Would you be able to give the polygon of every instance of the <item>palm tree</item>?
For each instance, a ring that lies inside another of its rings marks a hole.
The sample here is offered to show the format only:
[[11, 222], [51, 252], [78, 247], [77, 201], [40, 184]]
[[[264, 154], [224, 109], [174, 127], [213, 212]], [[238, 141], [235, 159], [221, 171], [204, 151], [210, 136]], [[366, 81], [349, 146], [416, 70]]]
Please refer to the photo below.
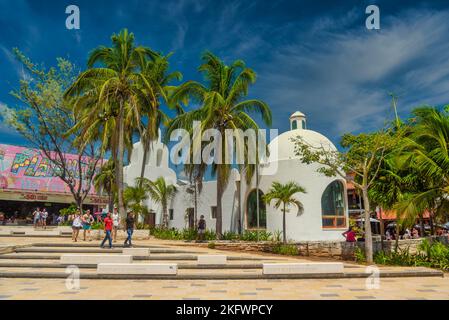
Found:
[[287, 242], [286, 231], [286, 217], [287, 207], [293, 204], [298, 208], [298, 214], [303, 210], [303, 206], [301, 202], [293, 197], [297, 193], [306, 193], [306, 189], [294, 182], [289, 182], [285, 184], [282, 184], [278, 182], [273, 182], [270, 190], [263, 196], [263, 200], [269, 205], [274, 199], [276, 201], [274, 206], [277, 210], [282, 204], [283, 220], [283, 242], [286, 243]]
[[449, 208], [449, 201], [447, 197], [449, 193], [449, 155], [448, 151], [449, 147], [449, 106], [442, 110], [431, 107], [422, 107], [414, 110], [415, 120], [415, 124], [412, 128], [412, 134], [404, 140], [402, 151], [407, 159], [408, 167], [416, 172], [420, 176], [421, 182], [420, 188], [414, 189], [405, 199], [401, 201], [395, 206], [396, 210], [411, 220], [418, 218], [422, 219], [422, 214], [427, 210], [431, 211], [431, 216], [441, 216], [447, 212]]
[[111, 38], [113, 47], [100, 46], [91, 52], [88, 61], [88, 70], [84, 71], [67, 91], [64, 96], [77, 98], [77, 105], [87, 108], [82, 114], [76, 127], [84, 127], [86, 136], [82, 139], [88, 139], [97, 128], [98, 122], [113, 118], [114, 128], [109, 128], [108, 132], [114, 134], [113, 158], [116, 163], [117, 184], [119, 212], [123, 217], [125, 213], [123, 194], [123, 173], [126, 129], [126, 121], [130, 127], [131, 122], [141, 124], [141, 116], [140, 112], [144, 107], [152, 110], [151, 114], [156, 116], [155, 97], [151, 85], [141, 72], [140, 67], [142, 61], [156, 57], [158, 55], [149, 48], [140, 46], [136, 47], [134, 43], [134, 35], [124, 28], [118, 35], [114, 34]]
[[[182, 81], [182, 74], [179, 72], [168, 72], [169, 66], [169, 61], [168, 61], [172, 54], [169, 54], [165, 56], [157, 56], [150, 60], [146, 60], [142, 61], [141, 69], [143, 74], [152, 87], [155, 100], [155, 107], [158, 111], [157, 116], [152, 115], [152, 109], [147, 109], [150, 113], [147, 118], [147, 123], [143, 127], [141, 136], [141, 140], [143, 147], [143, 158], [140, 177], [144, 178], [145, 173], [146, 161], [149, 151], [151, 142], [157, 139], [159, 135], [159, 128], [161, 123], [167, 124], [168, 119], [166, 115], [161, 111], [160, 107], [161, 103], [166, 103], [170, 108], [169, 99], [170, 95], [176, 87], [169, 85], [174, 80]], [[177, 103], [174, 107], [179, 111], [179, 106]]]
[[115, 166], [114, 161], [108, 160], [101, 168], [99, 173], [94, 177], [94, 186], [97, 191], [107, 192], [108, 196], [108, 200], [109, 210], [112, 210], [113, 206], [116, 182]]
[[168, 226], [169, 215], [168, 214], [168, 205], [175, 195], [177, 191], [176, 187], [171, 184], [167, 184], [163, 177], [160, 177], [154, 181], [150, 181], [149, 179], [145, 178], [136, 178], [137, 185], [144, 189], [145, 191], [149, 193], [151, 199], [156, 203], [161, 205], [162, 209], [163, 219], [162, 223], [165, 228], [169, 227]]
[[145, 216], [150, 212], [145, 204], [144, 206], [144, 201], [148, 199], [148, 195], [146, 189], [138, 184], [134, 187], [130, 186], [126, 187], [124, 191], [124, 199], [127, 207], [132, 209], [133, 213], [137, 215]]
[[[193, 81], [189, 81], [179, 86], [175, 89], [171, 98], [172, 103], [184, 103], [191, 99], [201, 104], [198, 109], [183, 113], [171, 121], [167, 133], [167, 137], [175, 129], [182, 128], [192, 133], [192, 126], [194, 121], [201, 121], [201, 128], [202, 132], [207, 129], [217, 129], [224, 138], [226, 129], [240, 129], [244, 131], [248, 129], [259, 130], [258, 125], [249, 113], [254, 113], [261, 115], [263, 122], [267, 125], [271, 125], [271, 112], [269, 107], [265, 102], [256, 99], [244, 100], [248, 93], [249, 87], [256, 82], [256, 73], [251, 69], [246, 67], [244, 62], [240, 60], [235, 61], [229, 66], [210, 52], [206, 52], [202, 58], [203, 63], [198, 69], [203, 74], [206, 80], [206, 85]], [[220, 161], [225, 153], [225, 143], [221, 143], [222, 148], [219, 148], [214, 156], [215, 160], [212, 166], [212, 172], [217, 176], [217, 198], [216, 231], [218, 237], [222, 236], [222, 198], [232, 167], [224, 161]], [[198, 176], [202, 177], [208, 166], [199, 166], [201, 172]]]

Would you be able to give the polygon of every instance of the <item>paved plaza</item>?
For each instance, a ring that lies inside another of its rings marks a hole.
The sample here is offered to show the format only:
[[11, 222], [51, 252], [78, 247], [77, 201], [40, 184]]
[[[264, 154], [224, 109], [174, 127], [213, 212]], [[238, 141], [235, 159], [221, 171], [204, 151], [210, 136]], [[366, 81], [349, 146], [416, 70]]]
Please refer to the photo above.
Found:
[[[352, 299], [361, 300], [384, 299], [449, 299], [449, 277], [412, 277], [408, 276], [379, 278], [378, 286], [364, 278], [326, 279], [225, 279], [233, 275], [242, 277], [261, 274], [260, 264], [266, 262], [305, 262], [311, 260], [300, 257], [288, 257], [266, 254], [212, 250], [181, 242], [154, 240], [136, 241], [136, 246], [147, 246], [153, 248], [156, 262], [176, 262], [179, 267], [179, 275], [196, 278], [183, 280], [171, 279], [129, 279], [123, 280], [113, 279], [86, 279], [83, 275], [94, 275], [96, 270], [89, 267], [80, 269], [81, 275], [79, 286], [67, 286], [65, 271], [59, 264], [59, 256], [67, 252], [81, 252], [92, 255], [99, 250], [96, 246], [98, 241], [88, 242], [79, 242], [75, 247], [69, 238], [0, 237], [0, 249], [15, 246], [14, 252], [0, 254], [0, 299], [104, 299], [108, 300], [153, 299], [201, 300], [212, 299], [274, 299], [285, 300], [308, 299]], [[192, 255], [225, 253], [229, 258], [228, 267], [222, 268], [198, 269]], [[422, 268], [379, 267], [381, 273], [405, 273], [418, 270], [424, 274], [431, 270]], [[345, 274], [364, 273], [366, 267], [345, 261]], [[3, 275], [18, 272], [29, 274], [43, 274], [44, 278], [31, 277], [13, 278]], [[220, 274], [224, 279], [215, 279]], [[51, 278], [58, 274], [60, 278]]]

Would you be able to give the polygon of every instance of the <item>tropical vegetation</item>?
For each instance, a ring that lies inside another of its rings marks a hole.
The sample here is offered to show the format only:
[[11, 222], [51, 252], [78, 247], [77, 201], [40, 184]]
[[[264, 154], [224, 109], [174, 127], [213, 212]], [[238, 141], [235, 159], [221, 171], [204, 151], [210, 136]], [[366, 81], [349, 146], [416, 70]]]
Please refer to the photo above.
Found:
[[299, 215], [302, 213], [303, 207], [302, 203], [294, 197], [295, 194], [300, 193], [306, 193], [306, 190], [301, 186], [295, 182], [291, 182], [284, 184], [277, 182], [273, 182], [270, 190], [263, 196], [263, 200], [269, 205], [274, 200], [274, 206], [277, 210], [281, 207], [282, 214], [283, 236], [283, 243], [286, 244], [287, 242], [286, 227], [286, 214], [290, 205], [294, 205], [298, 208], [297, 215]]

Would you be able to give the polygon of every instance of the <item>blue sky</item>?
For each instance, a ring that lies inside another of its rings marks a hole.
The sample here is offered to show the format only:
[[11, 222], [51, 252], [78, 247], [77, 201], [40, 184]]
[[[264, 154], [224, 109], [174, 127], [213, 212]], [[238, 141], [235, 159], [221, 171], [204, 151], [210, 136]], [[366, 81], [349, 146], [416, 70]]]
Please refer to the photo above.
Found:
[[[412, 108], [424, 104], [441, 105], [449, 102], [449, 4], [445, 1], [292, 1], [282, 0], [264, 1], [181, 0], [163, 1], [84, 1], [0, 0], [0, 109], [13, 108], [18, 104], [8, 93], [16, 86], [23, 71], [11, 55], [11, 49], [16, 46], [33, 60], [51, 66], [59, 56], [66, 57], [84, 69], [89, 51], [100, 44], [108, 45], [111, 34], [125, 27], [134, 32], [138, 43], [166, 53], [173, 52], [172, 69], [182, 71], [185, 80], [202, 80], [196, 70], [201, 53], [210, 50], [228, 62], [242, 58], [258, 73], [258, 80], [251, 90], [251, 96], [265, 100], [273, 110], [273, 126], [282, 132], [288, 129], [288, 116], [298, 109], [307, 114], [309, 128], [322, 132], [336, 143], [342, 133], [367, 131], [382, 127], [386, 120], [393, 117], [388, 93], [393, 91], [400, 95], [399, 110], [401, 115], [406, 116]], [[381, 13], [381, 31], [370, 31], [365, 28], [365, 8], [370, 4], [379, 5]], [[75, 31], [65, 29], [65, 7], [71, 4], [79, 5], [81, 12], [81, 30]], [[23, 139], [0, 122], [0, 143], [27, 145]]]

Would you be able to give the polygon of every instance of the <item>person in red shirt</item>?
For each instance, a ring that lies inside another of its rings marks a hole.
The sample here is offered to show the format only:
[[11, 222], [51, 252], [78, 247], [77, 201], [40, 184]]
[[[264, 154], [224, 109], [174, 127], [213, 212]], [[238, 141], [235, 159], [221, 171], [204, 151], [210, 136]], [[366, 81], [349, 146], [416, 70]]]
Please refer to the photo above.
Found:
[[109, 212], [108, 211], [107, 215], [104, 220], [104, 223], [105, 237], [102, 242], [100, 246], [102, 248], [104, 248], [104, 245], [107, 239], [109, 242], [109, 248], [112, 249], [112, 241], [111, 234], [113, 225], [113, 221], [111, 217]]
[[348, 230], [342, 234], [346, 239], [346, 242], [356, 242], [356, 234], [353, 230], [353, 228], [351, 225]]

